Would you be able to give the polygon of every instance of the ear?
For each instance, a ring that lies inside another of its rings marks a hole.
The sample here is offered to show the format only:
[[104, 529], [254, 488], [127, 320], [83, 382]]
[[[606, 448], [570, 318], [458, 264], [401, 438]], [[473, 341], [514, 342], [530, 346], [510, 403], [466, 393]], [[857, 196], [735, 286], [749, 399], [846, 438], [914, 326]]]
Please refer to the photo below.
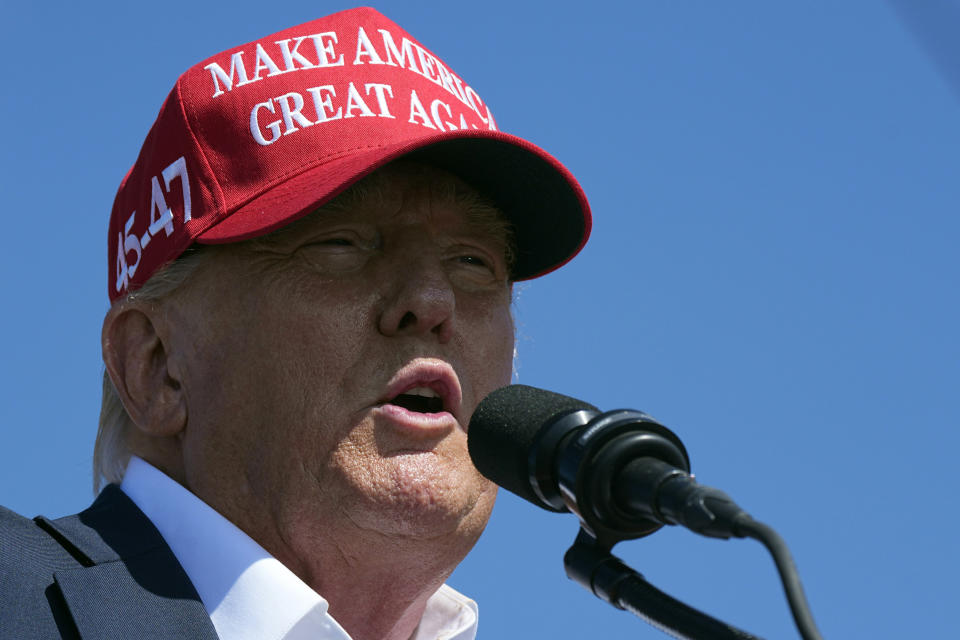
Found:
[[110, 309], [104, 321], [102, 336], [102, 351], [107, 370], [127, 412], [140, 431], [155, 437], [169, 437], [177, 435], [185, 428], [187, 413], [186, 400], [179, 377], [178, 368], [165, 342], [163, 319], [158, 308], [148, 304], [121, 302]]

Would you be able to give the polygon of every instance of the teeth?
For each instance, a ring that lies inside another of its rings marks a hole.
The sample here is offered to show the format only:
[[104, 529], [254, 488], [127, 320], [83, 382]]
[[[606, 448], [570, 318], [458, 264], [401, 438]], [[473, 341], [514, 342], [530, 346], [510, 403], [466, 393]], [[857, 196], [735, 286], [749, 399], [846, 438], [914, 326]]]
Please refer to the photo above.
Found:
[[433, 390], [429, 388], [425, 387], [415, 387], [404, 392], [404, 395], [414, 395], [427, 398], [436, 398], [440, 396]]

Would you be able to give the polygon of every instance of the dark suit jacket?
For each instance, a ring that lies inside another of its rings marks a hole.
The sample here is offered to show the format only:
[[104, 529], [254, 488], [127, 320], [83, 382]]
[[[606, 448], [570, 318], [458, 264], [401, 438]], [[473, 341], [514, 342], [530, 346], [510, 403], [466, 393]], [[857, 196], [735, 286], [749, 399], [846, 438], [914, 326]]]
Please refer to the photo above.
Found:
[[154, 526], [117, 486], [108, 486], [90, 508], [76, 515], [52, 521], [40, 516], [30, 521], [0, 506], [0, 640], [34, 640], [60, 638], [91, 640], [191, 639], [212, 640], [218, 638], [196, 590]]

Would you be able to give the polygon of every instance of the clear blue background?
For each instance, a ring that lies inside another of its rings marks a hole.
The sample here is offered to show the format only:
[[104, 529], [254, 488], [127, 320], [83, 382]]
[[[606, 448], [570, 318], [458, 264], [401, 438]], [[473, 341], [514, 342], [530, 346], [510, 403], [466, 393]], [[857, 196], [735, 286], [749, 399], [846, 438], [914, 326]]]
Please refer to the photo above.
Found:
[[[378, 7], [437, 53], [490, 103], [501, 128], [534, 141], [568, 164], [591, 198], [596, 226], [589, 247], [566, 269], [521, 287], [517, 307], [520, 381], [584, 398], [603, 408], [630, 407], [647, 410], [684, 437], [700, 481], [726, 490], [757, 517], [776, 527], [791, 545], [818, 623], [826, 638], [954, 638], [958, 569], [955, 459], [960, 448], [960, 308], [958, 297], [960, 97], [960, 10], [956, 1], [652, 2], [525, 3], [514, 0], [479, 3], [387, 2]], [[100, 397], [100, 327], [106, 301], [106, 224], [114, 192], [178, 73], [214, 52], [349, 6], [333, 2], [170, 2], [6, 3], [0, 27], [4, 49], [0, 177], [3, 199], [0, 502], [26, 515], [73, 513], [91, 500], [90, 458]], [[562, 554], [577, 532], [574, 518], [543, 512], [504, 493], [487, 533], [451, 581], [481, 602], [481, 638], [657, 638], [666, 636], [591, 596], [563, 576]], [[617, 551], [658, 586], [713, 614], [768, 638], [796, 637], [772, 562], [754, 541], [711, 541], [672, 527]]]

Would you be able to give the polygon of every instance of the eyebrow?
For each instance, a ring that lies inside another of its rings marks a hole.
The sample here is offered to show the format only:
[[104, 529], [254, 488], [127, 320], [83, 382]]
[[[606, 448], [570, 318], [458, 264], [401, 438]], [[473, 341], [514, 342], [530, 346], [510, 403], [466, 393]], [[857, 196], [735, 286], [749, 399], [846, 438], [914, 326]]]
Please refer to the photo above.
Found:
[[[437, 188], [432, 193], [438, 197], [438, 204], [451, 204], [463, 213], [469, 230], [483, 236], [492, 238], [504, 248], [504, 258], [507, 272], [511, 274], [516, 258], [516, 246], [513, 226], [502, 211], [491, 200], [469, 187], [463, 188], [451, 179], [442, 179], [430, 185]], [[300, 232], [320, 217], [333, 217], [347, 219], [352, 210], [385, 202], [389, 175], [376, 173], [356, 183], [333, 199], [300, 218], [269, 233], [243, 242], [252, 248], [275, 248]]]

